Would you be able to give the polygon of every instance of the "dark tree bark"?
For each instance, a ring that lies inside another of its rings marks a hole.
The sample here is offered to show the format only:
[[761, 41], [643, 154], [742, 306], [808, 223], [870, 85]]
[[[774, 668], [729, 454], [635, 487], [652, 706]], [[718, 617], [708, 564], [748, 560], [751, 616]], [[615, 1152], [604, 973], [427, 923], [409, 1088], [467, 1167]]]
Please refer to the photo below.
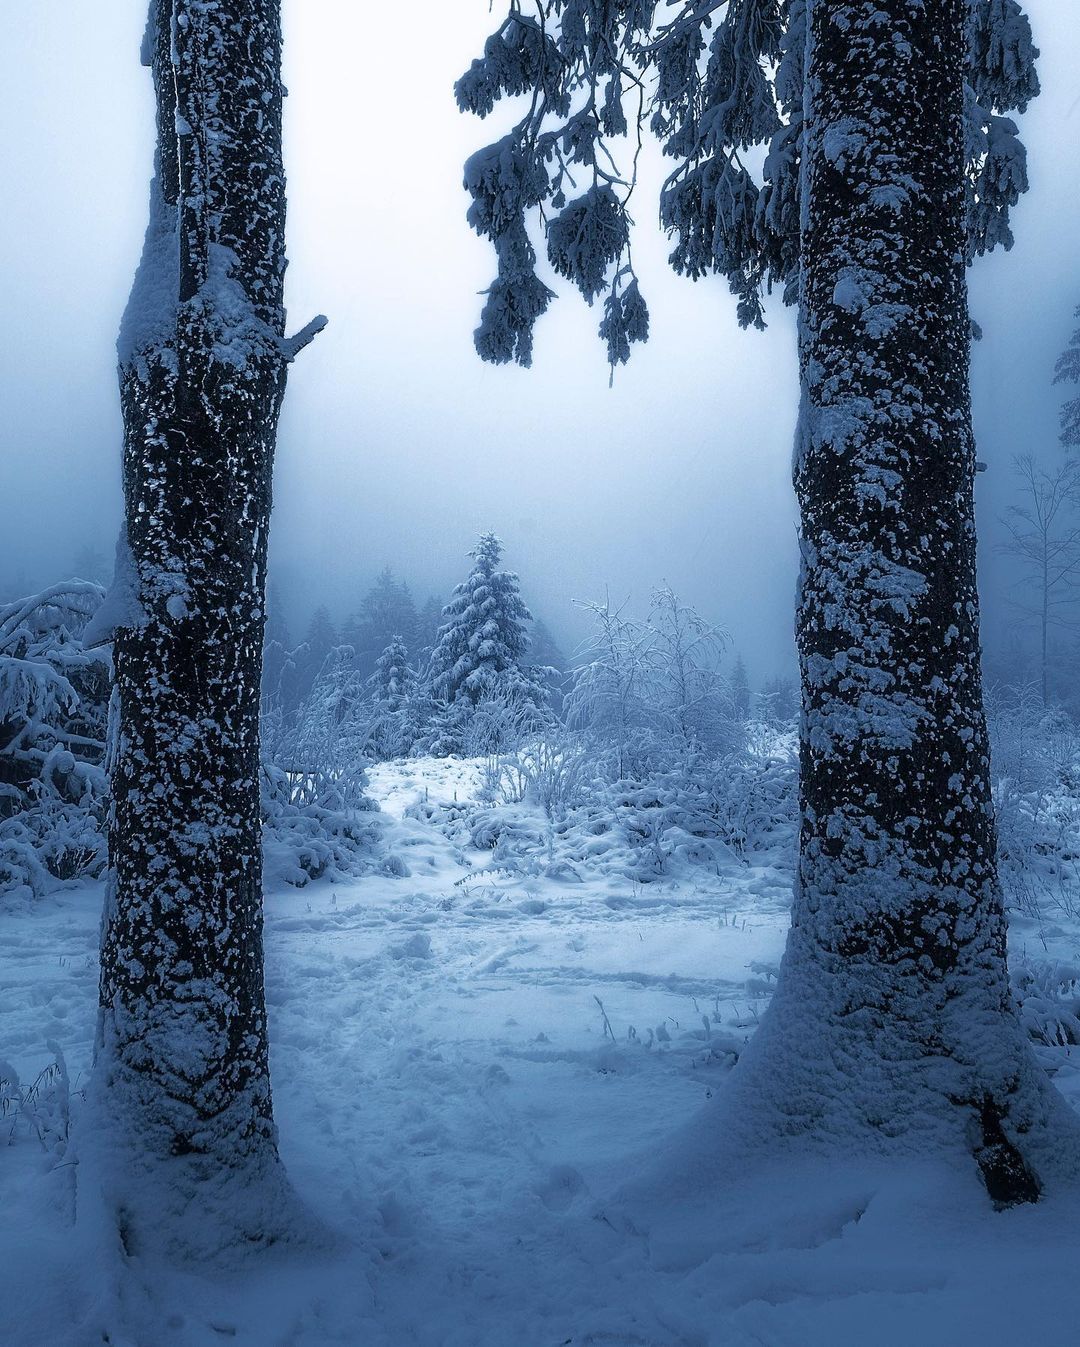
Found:
[[150, 1158], [189, 1157], [188, 1177], [214, 1180], [258, 1162], [276, 1170], [263, 991], [258, 719], [273, 454], [288, 361], [321, 324], [285, 341], [283, 304], [285, 196], [281, 148], [280, 14], [278, 0], [153, 0], [144, 52], [156, 91], [158, 143], [148, 233], [120, 338], [126, 528], [112, 597], [119, 730], [113, 767], [112, 880], [103, 935], [98, 1073], [114, 1120]]
[[870, 1133], [885, 1148], [966, 1148], [975, 1155], [991, 1196], [1001, 1204], [1035, 1199], [1050, 1150], [1047, 1121], [1058, 1105], [1023, 1039], [1010, 1004], [981, 684], [973, 499], [975, 456], [970, 414], [962, 126], [966, 1], [811, 0], [807, 52], [807, 137], [804, 157], [800, 331], [802, 404], [794, 479], [801, 509], [803, 568], [797, 626], [803, 681], [801, 840], [793, 929], [774, 1006], [745, 1065], [781, 1130], [812, 1129], [841, 1140]]

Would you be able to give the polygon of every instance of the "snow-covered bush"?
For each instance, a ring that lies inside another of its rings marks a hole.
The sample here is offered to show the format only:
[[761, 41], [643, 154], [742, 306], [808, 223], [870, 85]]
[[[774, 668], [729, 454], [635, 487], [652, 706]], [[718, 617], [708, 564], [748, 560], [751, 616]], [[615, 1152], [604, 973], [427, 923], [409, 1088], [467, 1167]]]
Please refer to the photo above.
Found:
[[1047, 1047], [1074, 1046], [1080, 1044], [1080, 965], [1055, 961], [1024, 961], [1012, 970], [1012, 985], [1022, 1024], [1033, 1040]]
[[0, 1128], [6, 1128], [8, 1142], [12, 1141], [19, 1130], [24, 1128], [35, 1137], [43, 1149], [59, 1159], [66, 1149], [70, 1130], [71, 1083], [64, 1054], [57, 1042], [49, 1038], [47, 1046], [54, 1059], [29, 1085], [22, 1085], [15, 1067], [0, 1058]]
[[786, 864], [795, 849], [798, 787], [796, 739], [790, 728], [749, 721], [722, 666], [727, 637], [665, 587], [655, 591], [647, 620], [638, 621], [607, 601], [585, 605], [594, 617], [594, 630], [581, 649], [565, 704], [565, 724], [514, 723], [503, 705], [493, 717], [511, 750], [487, 740], [466, 745], [473, 755], [488, 754], [483, 795], [488, 804], [470, 820], [471, 844], [495, 852], [493, 863], [525, 867], [592, 864], [645, 881], [696, 865], [715, 872], [746, 857], [768, 853], [771, 861]]
[[608, 779], [621, 780], [646, 772], [659, 725], [659, 714], [652, 691], [655, 677], [654, 636], [645, 625], [626, 616], [623, 607], [615, 608], [607, 598], [603, 603], [588, 603], [582, 605], [594, 618], [593, 632], [578, 649], [578, 662], [572, 673], [573, 681], [565, 702], [566, 723], [589, 743], [592, 754]]
[[376, 818], [377, 807], [364, 792], [366, 779], [361, 768], [345, 771], [309, 763], [286, 766], [264, 760], [262, 771], [262, 796], [264, 873], [268, 882], [284, 882], [300, 887], [319, 877], [341, 880], [371, 867], [381, 838]]
[[707, 773], [708, 795], [708, 817], [714, 821], [722, 838], [740, 857], [789, 852], [793, 857], [798, 823], [798, 778], [799, 772], [797, 738], [793, 732], [766, 733], [762, 726], [753, 726], [754, 732], [747, 747], [716, 762]]
[[647, 882], [696, 869], [714, 873], [752, 860], [783, 868], [793, 863], [797, 826], [798, 766], [794, 736], [751, 727], [755, 751], [744, 748], [711, 760], [703, 756], [671, 767], [613, 783], [597, 772], [587, 744], [566, 734], [539, 741], [513, 754], [490, 758], [482, 771], [484, 802], [467, 813], [465, 820], [469, 844], [491, 853], [490, 868], [577, 878], [586, 867]]
[[522, 694], [512, 681], [495, 684], [475, 703], [465, 696], [452, 701], [436, 700], [428, 703], [426, 710], [427, 725], [415, 739], [415, 751], [437, 757], [491, 757], [512, 751], [554, 722], [551, 713], [536, 703], [530, 690]]
[[631, 855], [625, 870], [641, 881], [663, 877], [688, 864], [716, 871], [733, 861], [767, 857], [775, 865], [793, 861], [797, 823], [798, 764], [794, 752], [782, 744], [773, 755], [755, 756], [740, 751], [715, 760], [701, 759], [673, 769], [652, 773], [643, 780], [593, 786], [592, 803], [580, 812], [590, 820], [593, 838], [607, 834], [607, 844], [599, 849], [594, 839], [576, 858], [583, 860], [616, 843]]
[[539, 807], [550, 818], [561, 817], [584, 801], [592, 768], [589, 756], [579, 739], [568, 734], [555, 732], [508, 755], [491, 761], [487, 772], [489, 795], [507, 803], [526, 802]]
[[594, 616], [594, 630], [579, 649], [579, 660], [566, 701], [566, 723], [589, 743], [598, 768], [610, 781], [641, 780], [657, 771], [668, 771], [732, 752], [742, 741], [744, 731], [731, 683], [721, 668], [728, 637], [682, 601], [668, 586], [655, 590], [648, 618], [640, 622], [606, 601], [582, 605]]
[[534, 810], [516, 802], [475, 810], [467, 820], [471, 843], [476, 849], [492, 851], [491, 864], [493, 868], [504, 867], [519, 871], [531, 871], [536, 867], [521, 865], [524, 859], [547, 854], [550, 838], [548, 828]]
[[56, 882], [101, 873], [106, 863], [105, 818], [107, 803], [107, 781], [104, 765], [111, 669], [107, 652], [83, 648], [82, 633], [101, 604], [104, 591], [96, 584], [74, 579], [0, 608], [0, 894], [16, 890], [37, 896]]
[[262, 716], [262, 792], [264, 869], [268, 882], [281, 881], [300, 886], [322, 876], [337, 880], [369, 868], [380, 839], [374, 817], [377, 807], [366, 793], [365, 763], [371, 751], [375, 708], [354, 665], [350, 647], [337, 647], [329, 653], [306, 699], [292, 712], [272, 693], [264, 697]]

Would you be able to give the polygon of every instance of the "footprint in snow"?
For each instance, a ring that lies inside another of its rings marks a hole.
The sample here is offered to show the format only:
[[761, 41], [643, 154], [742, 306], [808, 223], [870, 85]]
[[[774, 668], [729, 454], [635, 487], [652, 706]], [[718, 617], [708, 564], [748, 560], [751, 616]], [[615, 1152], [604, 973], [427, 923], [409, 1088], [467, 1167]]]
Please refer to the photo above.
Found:
[[432, 958], [431, 941], [430, 936], [424, 932], [416, 932], [405, 941], [389, 946], [388, 952], [391, 957], [397, 960], [426, 960]]
[[568, 1165], [556, 1165], [550, 1169], [546, 1179], [534, 1185], [533, 1190], [547, 1208], [552, 1211], [559, 1212], [565, 1211], [582, 1195], [588, 1192], [584, 1179], [578, 1170]]

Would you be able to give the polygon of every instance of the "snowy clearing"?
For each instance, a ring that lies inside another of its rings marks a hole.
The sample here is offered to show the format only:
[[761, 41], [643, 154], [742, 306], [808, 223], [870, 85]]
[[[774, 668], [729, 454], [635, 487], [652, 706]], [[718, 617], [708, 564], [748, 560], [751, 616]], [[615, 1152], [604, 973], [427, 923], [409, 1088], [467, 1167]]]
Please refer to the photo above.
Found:
[[[67, 1226], [69, 1170], [54, 1170], [23, 1118], [9, 1125], [0, 1166], [5, 1219], [0, 1244], [6, 1341], [20, 1347], [103, 1342], [188, 1347], [225, 1341], [250, 1347], [356, 1344], [399, 1347], [603, 1344], [621, 1347], [821, 1347], [925, 1344], [1067, 1342], [1080, 1313], [1074, 1246], [1080, 1204], [1060, 1198], [997, 1216], [967, 1177], [933, 1170], [768, 1175], [666, 1210], [662, 1201], [627, 1212], [611, 1200], [622, 1184], [678, 1146], [680, 1134], [723, 1089], [734, 1054], [753, 1031], [784, 943], [789, 881], [782, 871], [732, 864], [726, 873], [645, 885], [598, 874], [572, 882], [484, 869], [492, 853], [464, 851], [438, 827], [404, 814], [411, 804], [466, 802], [481, 779], [475, 763], [427, 760], [376, 767], [370, 789], [384, 807], [389, 840], [410, 874], [270, 893], [266, 907], [266, 952], [275, 1104], [282, 1152], [294, 1184], [331, 1232], [324, 1254], [267, 1254], [255, 1269], [200, 1278], [123, 1258]], [[62, 1049], [77, 1092], [89, 1069], [95, 1009], [100, 889], [87, 886], [5, 914], [0, 1047], [26, 1083], [53, 1060], [48, 1041]], [[1017, 941], [1068, 953], [1070, 931], [1016, 930]], [[1080, 1102], [1079, 1076], [1062, 1048], [1057, 1081]]]

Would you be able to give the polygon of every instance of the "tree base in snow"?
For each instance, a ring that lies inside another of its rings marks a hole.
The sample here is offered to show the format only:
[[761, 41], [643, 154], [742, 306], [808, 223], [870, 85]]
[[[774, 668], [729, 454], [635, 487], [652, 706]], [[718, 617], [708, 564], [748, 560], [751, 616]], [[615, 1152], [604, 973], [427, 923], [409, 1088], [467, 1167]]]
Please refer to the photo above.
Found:
[[[941, 1163], [983, 1189], [997, 1210], [1036, 1201], [1042, 1194], [1080, 1185], [1080, 1122], [1040, 1066], [1014, 1014], [975, 1004], [976, 994], [953, 998], [922, 1021], [887, 1015], [867, 1005], [846, 1006], [838, 971], [807, 955], [793, 929], [778, 990], [762, 1022], [721, 1093], [672, 1142], [666, 1161], [646, 1165], [647, 1176], [623, 1195], [631, 1211], [644, 1196], [647, 1204], [694, 1202], [705, 1189], [716, 1195], [743, 1178], [789, 1165], [841, 1172], [849, 1165], [866, 1164], [900, 1172], [911, 1163]], [[881, 969], [881, 985], [890, 984], [884, 1004], [905, 1008], [892, 969]]]
[[[1047, 1341], [1066, 1333], [1067, 1317], [1047, 1293], [1055, 1250], [1069, 1246], [1080, 1208], [1080, 1184], [1063, 1187], [1035, 1206], [1024, 1205], [999, 1215], [989, 1204], [974, 1167], [936, 1156], [880, 1159], [832, 1154], [794, 1160], [787, 1156], [721, 1177], [709, 1167], [675, 1202], [659, 1171], [601, 1212], [605, 1221], [639, 1239], [652, 1277], [676, 1279], [685, 1305], [707, 1295], [712, 1301], [711, 1322], [726, 1325], [716, 1341], [850, 1344], [880, 1341], [888, 1344]], [[1027, 1287], [1036, 1291], [1022, 1310]]]
[[136, 1103], [122, 1122], [118, 1116], [116, 1076], [106, 1085], [105, 1072], [98, 1062], [75, 1140], [77, 1161], [77, 1220], [92, 1220], [125, 1258], [227, 1267], [243, 1261], [250, 1254], [287, 1245], [294, 1250], [326, 1248], [333, 1238], [304, 1204], [290, 1184], [269, 1128], [264, 1136], [242, 1138], [223, 1133], [216, 1148], [184, 1155], [166, 1155], [159, 1133]]

